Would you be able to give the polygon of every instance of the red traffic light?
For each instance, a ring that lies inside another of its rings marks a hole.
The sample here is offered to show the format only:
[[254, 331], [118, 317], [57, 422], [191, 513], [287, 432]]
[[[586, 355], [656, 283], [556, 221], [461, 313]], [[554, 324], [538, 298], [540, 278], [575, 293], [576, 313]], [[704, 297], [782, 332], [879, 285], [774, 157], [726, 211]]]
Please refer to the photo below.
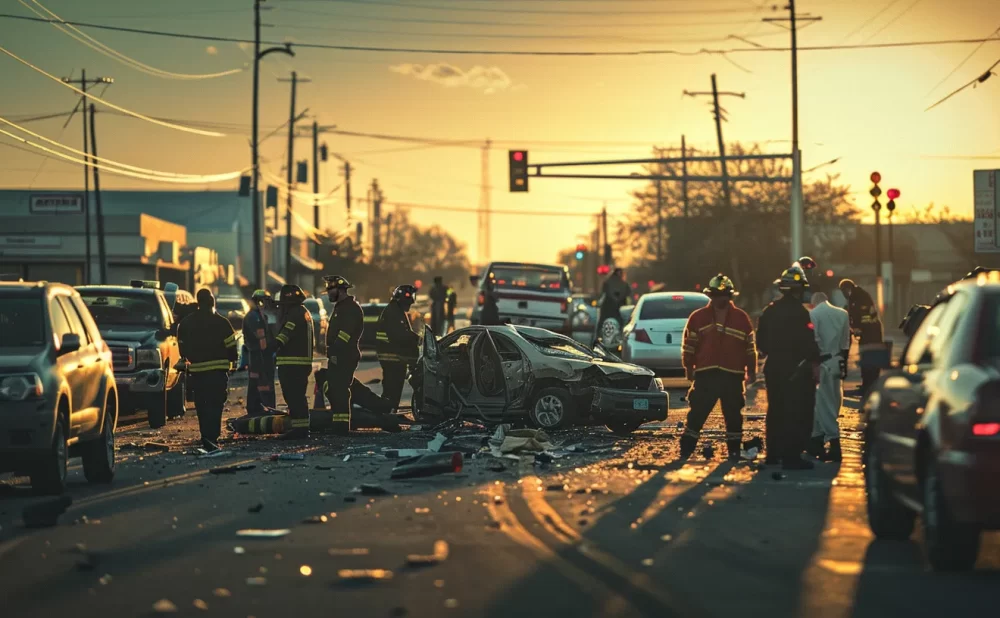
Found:
[[522, 151], [516, 151], [512, 153], [512, 156], [513, 160], [519, 162], [524, 160], [525, 153]]
[[832, 278], [834, 275], [834, 271], [832, 270], [827, 270], [826, 272], [826, 276]]
[[576, 248], [578, 250], [576, 251], [582, 252], [586, 250], [586, 245], [582, 244], [578, 244]]
[[414, 287], [418, 289], [419, 290], [422, 286], [422, 280], [419, 279], [414, 282]]
[[881, 181], [881, 177], [880, 173], [876, 171], [871, 174], [870, 178], [872, 183], [877, 184]]
[[607, 265], [600, 265], [597, 269], [597, 273], [600, 275], [607, 275], [610, 271], [610, 267]]
[[900, 192], [898, 189], [892, 188], [887, 191], [887, 196], [890, 200], [894, 200], [900, 197]]

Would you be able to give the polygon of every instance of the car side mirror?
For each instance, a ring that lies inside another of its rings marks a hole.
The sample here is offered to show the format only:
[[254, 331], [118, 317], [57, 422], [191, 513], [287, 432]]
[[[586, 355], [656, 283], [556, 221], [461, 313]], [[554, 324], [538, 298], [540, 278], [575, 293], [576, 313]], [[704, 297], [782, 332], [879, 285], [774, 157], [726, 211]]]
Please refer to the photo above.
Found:
[[60, 345], [59, 351], [59, 355], [69, 354], [78, 351], [81, 347], [81, 340], [79, 336], [80, 335], [67, 333], [63, 335]]

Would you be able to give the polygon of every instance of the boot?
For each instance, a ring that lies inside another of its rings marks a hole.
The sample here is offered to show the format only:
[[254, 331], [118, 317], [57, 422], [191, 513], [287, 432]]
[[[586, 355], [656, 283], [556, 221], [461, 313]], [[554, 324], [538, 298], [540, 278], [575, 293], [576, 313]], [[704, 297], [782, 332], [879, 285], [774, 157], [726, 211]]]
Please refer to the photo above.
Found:
[[681, 460], [690, 458], [694, 452], [698, 442], [697, 438], [687, 435], [683, 435], [680, 440], [680, 456]]
[[727, 452], [729, 461], [739, 461], [741, 458], [741, 440], [727, 440]]
[[824, 461], [838, 463], [842, 462], [842, 455], [840, 439], [838, 438], [830, 439], [830, 449], [821, 459]]
[[792, 457], [786, 457], [782, 459], [782, 470], [811, 470], [815, 468], [815, 465], [811, 462], [802, 458], [799, 454]]
[[810, 440], [805, 451], [811, 456], [819, 459], [823, 459], [826, 456], [823, 436], [813, 436]]

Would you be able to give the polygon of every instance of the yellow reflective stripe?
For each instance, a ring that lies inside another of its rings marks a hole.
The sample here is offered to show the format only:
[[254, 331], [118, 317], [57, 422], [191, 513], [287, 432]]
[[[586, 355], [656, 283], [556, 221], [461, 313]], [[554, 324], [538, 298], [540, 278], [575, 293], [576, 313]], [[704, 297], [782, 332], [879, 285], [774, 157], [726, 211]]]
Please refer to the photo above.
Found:
[[214, 360], [210, 361], [204, 361], [190, 364], [188, 368], [189, 372], [195, 373], [214, 370], [224, 370], [228, 371], [231, 367], [230, 361], [226, 360]]
[[287, 336], [283, 334], [280, 334], [275, 338], [283, 344], [288, 342], [288, 338]]
[[332, 422], [350, 422], [350, 414], [332, 414]]
[[292, 428], [304, 428], [302, 427], [309, 428], [310, 422], [308, 418], [303, 419], [299, 418], [292, 418], [290, 424]]
[[284, 328], [286, 328], [290, 330], [294, 330], [296, 327], [295, 323], [289, 321], [284, 324]]
[[311, 358], [307, 357], [290, 356], [286, 357], [278, 356], [275, 363], [279, 366], [290, 365], [307, 365], [311, 366], [313, 362]]
[[237, 346], [237, 342], [234, 340], [230, 342], [227, 342], [225, 345], [226, 348], [233, 348]]
[[227, 345], [232, 342], [232, 343], [236, 343], [237, 336], [235, 332], [228, 337], [223, 342], [227, 344]]
[[714, 324], [708, 324], [698, 329], [699, 334], [701, 331], [705, 331], [714, 327], [716, 325]]
[[340, 330], [337, 336], [337, 338], [345, 342], [349, 342], [350, 338], [350, 335], [345, 331]]
[[384, 341], [388, 342], [389, 341], [389, 337], [387, 333], [383, 332], [378, 332], [375, 338], [379, 341]]
[[364, 322], [367, 323], [371, 323], [376, 322], [379, 320], [379, 316], [365, 316], [364, 318]]

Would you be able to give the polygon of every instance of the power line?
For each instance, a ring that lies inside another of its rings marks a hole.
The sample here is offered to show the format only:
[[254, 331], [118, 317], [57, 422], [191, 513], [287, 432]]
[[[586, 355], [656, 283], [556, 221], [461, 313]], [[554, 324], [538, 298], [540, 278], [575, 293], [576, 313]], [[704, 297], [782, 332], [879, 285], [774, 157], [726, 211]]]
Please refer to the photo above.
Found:
[[857, 27], [844, 37], [841, 41], [846, 41], [858, 33], [893, 6], [901, 0], [890, 0], [885, 6], [871, 17], [864, 21]]
[[878, 30], [868, 37], [864, 42], [870, 41], [909, 12], [919, 4], [923, 0], [915, 0], [901, 12], [885, 24]]
[[[242, 72], [243, 68], [208, 74], [187, 74], [168, 71], [148, 65], [117, 51], [64, 21], [63, 19], [36, 0], [30, 0], [44, 12], [44, 14], [30, 5], [24, 0], [18, 0], [20, 4], [43, 19], [46, 13], [56, 20], [49, 22], [53, 27], [88, 47], [125, 65], [150, 75], [172, 79], [199, 80], [222, 77]], [[62, 26], [67, 24], [68, 28]]]
[[626, 10], [589, 10], [543, 9], [496, 8], [480, 8], [446, 7], [442, 6], [401, 2], [394, 0], [296, 0], [300, 2], [316, 2], [364, 5], [368, 6], [377, 5], [420, 10], [452, 12], [464, 12], [506, 14], [573, 15], [589, 15], [596, 16], [619, 15], [671, 15], [694, 14], [733, 14], [758, 12], [762, 9], [735, 9], [731, 8], [709, 9], [649, 10], [630, 11]]
[[[499, 210], [491, 209], [489, 214], [539, 216], [549, 216], [587, 218], [594, 218], [598, 213], [578, 213], [559, 211], [517, 210]], [[415, 210], [430, 210], [448, 212], [475, 214], [480, 213], [479, 209], [435, 205], [419, 204], [404, 202], [388, 202], [387, 200], [386, 205]], [[356, 201], [363, 202], [364, 198], [357, 198]]]
[[982, 74], [966, 83], [932, 105], [925, 109], [925, 112], [930, 110], [938, 106], [961, 92], [971, 86], [973, 87], [988, 80], [993, 74], [993, 69], [1000, 65], [1000, 60], [998, 60], [993, 64]]
[[38, 67], [23, 59], [4, 48], [0, 46], [0, 51], [37, 72], [81, 95], [86, 96], [93, 101], [96, 101], [106, 106], [134, 117], [143, 120], [169, 128], [185, 132], [214, 137], [223, 137], [225, 134], [214, 132], [201, 130], [157, 120], [148, 116], [127, 109], [116, 105], [94, 95], [88, 95], [78, 88], [61, 80]]
[[[654, 49], [623, 51], [595, 51], [483, 50], [430, 48], [416, 48], [365, 46], [353, 46], [303, 42], [293, 44], [299, 48], [367, 52], [448, 55], [521, 56], [550, 57], [627, 57], [650, 56], [693, 56], [761, 52], [787, 53], [792, 49], [783, 47], [762, 47], [719, 49], [703, 49], [695, 51], [684, 51], [669, 49]], [[923, 40], [899, 42], [843, 45], [799, 46], [798, 51], [823, 51], [900, 48], [983, 43], [998, 40], [987, 38]], [[240, 43], [254, 43], [249, 39], [208, 35], [201, 35], [96, 24], [85, 22], [67, 21], [63, 23], [92, 28], [193, 40]], [[16, 19], [40, 22], [49, 22], [53, 20], [6, 14], [0, 14], [0, 18]], [[262, 45], [284, 46], [286, 42], [261, 40]]]
[[[956, 66], [930, 90], [928, 92], [926, 96], [930, 95], [949, 79], [977, 53], [985, 45], [986, 41], [978, 45]], [[997, 36], [1000, 31], [1000, 27], [997, 27], [986, 39], [991, 39]]]

